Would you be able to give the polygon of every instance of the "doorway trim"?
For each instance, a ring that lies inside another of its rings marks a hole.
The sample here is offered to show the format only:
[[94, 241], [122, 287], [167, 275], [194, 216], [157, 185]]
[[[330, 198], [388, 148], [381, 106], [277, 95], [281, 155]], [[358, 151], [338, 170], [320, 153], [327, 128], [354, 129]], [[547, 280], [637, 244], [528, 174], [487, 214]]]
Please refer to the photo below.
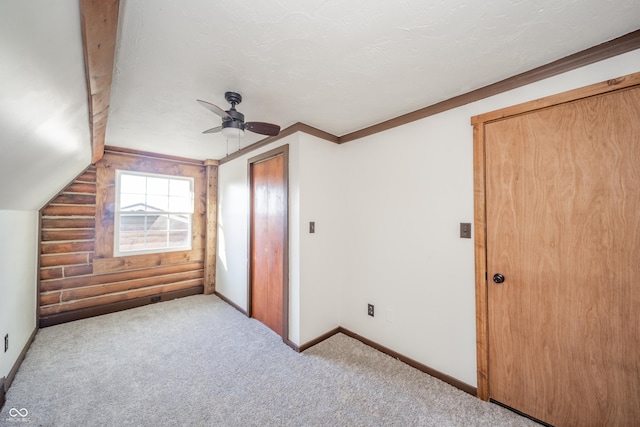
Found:
[[476, 329], [477, 372], [477, 397], [485, 401], [489, 400], [491, 396], [489, 388], [488, 287], [486, 225], [486, 200], [485, 125], [491, 122], [509, 117], [582, 99], [632, 87], [640, 86], [640, 72], [639, 72], [539, 99], [472, 117], [473, 133], [474, 195], [475, 261]]
[[281, 155], [283, 156], [283, 178], [284, 180], [283, 197], [285, 205], [284, 209], [283, 240], [283, 289], [282, 302], [283, 306], [282, 315], [282, 340], [288, 345], [295, 349], [295, 345], [289, 340], [289, 225], [289, 145], [286, 144], [268, 151], [248, 159], [247, 168], [248, 177], [247, 181], [249, 202], [247, 244], [248, 251], [247, 266], [247, 316], [252, 318], [252, 258], [253, 254], [252, 239], [252, 229], [251, 225], [253, 213], [253, 193], [252, 189], [253, 175], [253, 164], [268, 160]]

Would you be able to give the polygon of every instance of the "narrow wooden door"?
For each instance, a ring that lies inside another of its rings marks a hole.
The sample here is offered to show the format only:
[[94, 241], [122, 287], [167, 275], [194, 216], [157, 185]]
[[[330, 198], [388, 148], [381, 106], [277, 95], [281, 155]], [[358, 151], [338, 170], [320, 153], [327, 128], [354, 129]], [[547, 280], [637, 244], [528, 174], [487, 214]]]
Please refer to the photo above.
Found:
[[251, 316], [262, 322], [281, 336], [283, 335], [283, 274], [285, 238], [286, 207], [285, 192], [285, 182], [283, 154], [251, 164], [251, 185], [252, 201], [251, 224]]
[[[485, 125], [489, 364], [489, 393], [491, 398], [548, 423], [558, 426], [631, 426], [640, 423], [640, 89], [634, 88], [584, 99], [490, 123]], [[492, 277], [497, 274], [504, 275], [504, 283], [495, 283]]]

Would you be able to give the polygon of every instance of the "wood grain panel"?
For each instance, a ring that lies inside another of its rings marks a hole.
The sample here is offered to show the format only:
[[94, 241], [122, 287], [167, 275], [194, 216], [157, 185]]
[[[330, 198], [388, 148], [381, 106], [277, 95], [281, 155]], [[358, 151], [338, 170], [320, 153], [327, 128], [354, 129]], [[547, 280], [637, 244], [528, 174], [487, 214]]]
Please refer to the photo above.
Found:
[[[146, 296], [164, 296], [169, 299], [202, 292], [204, 275], [206, 179], [202, 162], [189, 159], [184, 165], [175, 159], [162, 159], [157, 156], [139, 156], [132, 151], [125, 154], [108, 154], [93, 167], [81, 174], [41, 211], [40, 305], [44, 306], [40, 313], [41, 325], [49, 325], [139, 305], [152, 302]], [[195, 209], [193, 225], [193, 250], [121, 257], [113, 258], [113, 221], [115, 168], [146, 171], [171, 175], [194, 176], [195, 188]], [[99, 243], [105, 256], [96, 259], [94, 251]]]
[[76, 178], [75, 182], [78, 183], [94, 183], [96, 182], [96, 178], [95, 167], [92, 167], [86, 171]]
[[46, 218], [46, 217], [42, 219], [41, 228], [44, 229], [56, 229], [60, 228], [71, 229], [77, 229], [82, 228], [95, 229], [95, 216], [90, 217], [59, 218]]
[[189, 164], [198, 166], [207, 165], [218, 165], [218, 161], [209, 159], [203, 162], [203, 161], [195, 159], [169, 155], [145, 151], [132, 149], [124, 147], [108, 146], [105, 146], [105, 152], [116, 155], [124, 156], [128, 156], [140, 159], [141, 158], [147, 158], [161, 160], [164, 162], [176, 162], [182, 164]]
[[158, 295], [179, 290], [202, 286], [202, 278], [194, 280], [148, 288], [144, 288], [126, 292], [114, 294], [109, 294], [93, 298], [78, 300], [72, 302], [40, 307], [41, 316], [47, 316], [67, 311], [75, 310], [109, 304], [147, 296]]
[[62, 266], [81, 264], [89, 264], [90, 262], [89, 258], [87, 253], [80, 253], [68, 254], [64, 254], [56, 255], [45, 255], [41, 256], [40, 261], [41, 267]]
[[260, 162], [252, 165], [252, 191], [251, 234], [251, 316], [256, 319], [266, 324], [268, 317], [268, 272], [269, 268], [268, 257], [268, 231], [267, 227], [268, 199], [267, 162]]
[[47, 230], [46, 229], [41, 232], [41, 239], [43, 242], [52, 241], [77, 240], [93, 240], [95, 237], [95, 229], [81, 229], [77, 230], [73, 229], [69, 229]]
[[86, 275], [93, 274], [93, 266], [89, 264], [85, 265], [69, 266], [64, 266], [63, 269], [64, 277], [69, 277], [82, 276]]
[[62, 302], [66, 302], [120, 292], [133, 290], [142, 288], [168, 284], [203, 278], [203, 270], [193, 270], [174, 274], [156, 275], [141, 279], [118, 282], [113, 282], [99, 285], [63, 290], [60, 299]]
[[62, 267], [56, 267], [54, 268], [45, 268], [40, 270], [40, 280], [46, 280], [62, 278], [63, 276], [63, 271]]
[[283, 156], [278, 156], [268, 161], [268, 215], [267, 222], [269, 241], [268, 261], [269, 265], [268, 274], [268, 282], [269, 286], [268, 295], [269, 314], [268, 323], [276, 333], [282, 336], [283, 329], [283, 274], [284, 228], [285, 203], [284, 196]]
[[73, 193], [83, 193], [92, 194], [90, 193], [96, 194], [96, 185], [92, 183], [78, 182], [74, 182], [65, 189], [66, 192]]
[[75, 288], [138, 279], [150, 276], [156, 276], [195, 270], [202, 270], [203, 266], [201, 262], [180, 264], [158, 267], [151, 269], [139, 269], [107, 274], [95, 275], [84, 277], [65, 278], [56, 280], [42, 281], [41, 288], [42, 291], [50, 291]]
[[150, 268], [165, 265], [179, 264], [193, 262], [199, 262], [204, 260], [204, 250], [192, 251], [181, 251], [151, 254], [126, 256], [110, 258], [94, 259], [93, 263], [94, 273], [97, 274], [143, 268]]
[[39, 303], [40, 306], [56, 304], [60, 303], [60, 300], [61, 292], [51, 292], [49, 293], [42, 293], [40, 294]]
[[205, 235], [206, 239], [205, 248], [205, 267], [204, 294], [215, 294], [216, 252], [217, 220], [217, 199], [218, 173], [217, 160], [215, 164], [207, 165], [206, 168], [207, 188], [206, 201], [206, 228]]
[[111, 156], [108, 152], [100, 162], [96, 164], [96, 205], [95, 224], [96, 230], [95, 259], [110, 258], [114, 256], [114, 229], [115, 191], [115, 170], [108, 161], [110, 160]]
[[95, 194], [87, 194], [69, 193], [65, 192], [55, 198], [52, 204], [74, 204], [91, 205], [95, 205], [95, 201], [96, 197]]
[[206, 218], [206, 171], [203, 164], [181, 163], [174, 160], [164, 160], [156, 158], [134, 156], [129, 153], [126, 154], [107, 152], [102, 161], [96, 165], [97, 180], [96, 215], [96, 258], [112, 258], [114, 254], [114, 221], [115, 199], [115, 170], [129, 170], [142, 172], [194, 178], [194, 209], [192, 229], [193, 230], [192, 243], [193, 256], [205, 248]]
[[486, 125], [487, 217], [487, 261], [489, 276], [500, 272], [507, 278], [503, 284], [488, 286], [489, 364], [489, 387], [492, 398], [551, 424], [591, 426], [611, 425], [632, 427], [640, 417], [640, 291], [636, 283], [640, 274], [640, 160], [640, 88], [631, 88], [539, 110]]
[[104, 145], [107, 122], [115, 52], [119, 5], [119, 0], [80, 0], [80, 10], [87, 90], [89, 97], [89, 114], [91, 134], [92, 160], [94, 164], [102, 158], [104, 150]]
[[96, 211], [95, 206], [91, 205], [49, 205], [41, 211], [43, 216], [94, 216]]
[[490, 400], [488, 383], [489, 379], [488, 340], [488, 328], [486, 312], [487, 306], [487, 277], [486, 254], [486, 213], [485, 208], [486, 204], [485, 193], [485, 150], [484, 123], [474, 125], [474, 147], [473, 152], [474, 162], [474, 260], [476, 310], [477, 382], [477, 396], [484, 401]]
[[52, 243], [43, 242], [41, 245], [41, 254], [64, 254], [87, 251], [93, 251], [94, 245], [94, 241], [72, 241], [74, 242]]
[[284, 222], [285, 209], [284, 188], [283, 156], [281, 155], [263, 161], [252, 164], [252, 224], [251, 228], [252, 250], [251, 282], [252, 296], [252, 306], [251, 315], [282, 336], [283, 332], [283, 286]]

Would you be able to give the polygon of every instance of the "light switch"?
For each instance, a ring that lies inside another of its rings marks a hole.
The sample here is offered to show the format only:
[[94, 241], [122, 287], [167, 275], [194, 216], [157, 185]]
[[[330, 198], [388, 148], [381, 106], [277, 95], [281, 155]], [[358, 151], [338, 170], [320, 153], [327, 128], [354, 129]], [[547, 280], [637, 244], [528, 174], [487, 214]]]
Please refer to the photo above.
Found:
[[309, 225], [309, 233], [315, 233], [315, 222], [310, 222]]
[[460, 223], [460, 238], [471, 238], [471, 223]]

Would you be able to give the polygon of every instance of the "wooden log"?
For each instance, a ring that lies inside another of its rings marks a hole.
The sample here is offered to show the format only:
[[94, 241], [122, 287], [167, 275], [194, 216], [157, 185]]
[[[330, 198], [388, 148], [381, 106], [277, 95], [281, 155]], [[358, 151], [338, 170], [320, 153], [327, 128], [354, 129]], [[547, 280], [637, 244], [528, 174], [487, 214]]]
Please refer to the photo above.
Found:
[[47, 305], [56, 304], [60, 303], [60, 300], [61, 292], [53, 292], [49, 293], [41, 293], [39, 297], [39, 305], [42, 306]]
[[64, 266], [71, 265], [76, 265], [89, 264], [90, 262], [88, 255], [88, 253], [83, 253], [68, 254], [52, 255], [42, 255], [40, 259], [40, 266], [43, 267]]
[[85, 240], [91, 240], [95, 238], [95, 230], [91, 229], [67, 230], [43, 230], [41, 233], [41, 239], [43, 242], [50, 241], [62, 241]]
[[182, 251], [126, 256], [107, 258], [95, 258], [93, 262], [94, 273], [99, 274], [136, 269], [155, 267], [194, 262], [200, 262], [204, 260], [204, 250], [198, 251]]
[[95, 228], [95, 218], [84, 217], [64, 218], [49, 217], [45, 217], [42, 221], [42, 229], [75, 228]]
[[58, 254], [69, 253], [84, 252], [93, 251], [94, 245], [94, 240], [88, 241], [78, 241], [74, 242], [54, 243], [41, 243], [41, 254]]
[[75, 277], [46, 281], [41, 284], [41, 291], [45, 292], [66, 289], [97, 285], [122, 281], [138, 279], [151, 276], [155, 276], [195, 270], [203, 270], [203, 262], [193, 262], [191, 263], [179, 264], [146, 269], [140, 269], [106, 274], [102, 274], [85, 277]]
[[174, 291], [202, 286], [202, 278], [188, 281], [146, 288], [101, 296], [93, 298], [78, 300], [66, 303], [44, 306], [40, 308], [40, 316], [46, 316], [72, 310], [98, 306], [141, 297], [161, 294]]
[[61, 302], [68, 302], [76, 300], [133, 290], [142, 288], [155, 286], [164, 285], [202, 278], [204, 274], [202, 270], [197, 270], [172, 274], [147, 277], [141, 279], [110, 283], [87, 287], [63, 290], [60, 298]]
[[71, 184], [63, 191], [67, 192], [78, 193], [82, 193], [95, 194], [96, 190], [96, 185], [91, 183], [77, 183], [75, 182]]
[[52, 201], [51, 204], [63, 204], [86, 205], [95, 205], [96, 198], [95, 194], [83, 194], [71, 193], [63, 192]]
[[40, 271], [40, 280], [43, 280], [58, 279], [63, 277], [63, 270], [60, 266], [55, 268], [42, 268]]
[[95, 216], [96, 212], [96, 206], [72, 205], [49, 205], [42, 210], [42, 215], [45, 216]]
[[89, 264], [85, 265], [71, 266], [65, 266], [63, 269], [64, 277], [73, 277], [91, 274], [93, 274], [93, 266]]
[[96, 178], [95, 167], [90, 170], [85, 171], [84, 173], [77, 177], [75, 181], [73, 182], [80, 183], [94, 183], [96, 182]]

